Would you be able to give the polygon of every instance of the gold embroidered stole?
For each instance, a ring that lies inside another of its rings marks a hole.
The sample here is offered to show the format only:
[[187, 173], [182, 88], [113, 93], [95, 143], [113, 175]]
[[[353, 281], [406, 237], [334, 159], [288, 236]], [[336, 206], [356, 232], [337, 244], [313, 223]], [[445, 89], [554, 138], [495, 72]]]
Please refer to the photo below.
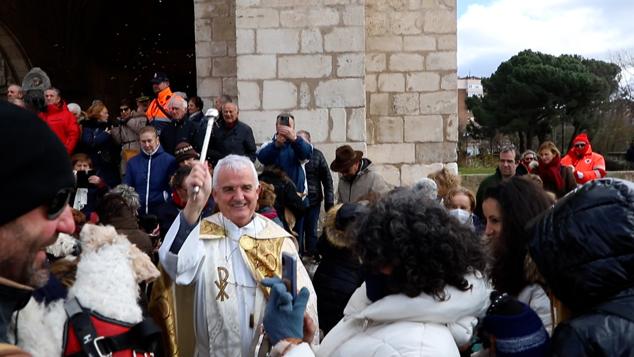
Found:
[[[202, 220], [199, 232], [199, 239], [205, 241], [206, 261], [204, 266], [205, 272], [206, 310], [211, 356], [239, 356], [241, 343], [239, 313], [241, 308], [236, 297], [238, 291], [232, 266], [223, 264], [228, 259], [225, 252], [219, 251], [221, 241], [227, 238], [227, 232], [224, 227], [222, 214], [216, 214]], [[281, 257], [284, 243], [289, 234], [276, 224], [262, 216], [258, 215], [253, 218], [261, 229], [252, 235], [242, 235], [239, 239], [237, 249], [253, 279], [258, 283], [262, 278], [276, 275], [281, 277]], [[262, 320], [268, 294], [268, 288], [262, 286], [255, 290], [255, 302], [250, 321], [251, 326], [257, 327]], [[258, 336], [257, 328], [255, 331], [254, 342]]]

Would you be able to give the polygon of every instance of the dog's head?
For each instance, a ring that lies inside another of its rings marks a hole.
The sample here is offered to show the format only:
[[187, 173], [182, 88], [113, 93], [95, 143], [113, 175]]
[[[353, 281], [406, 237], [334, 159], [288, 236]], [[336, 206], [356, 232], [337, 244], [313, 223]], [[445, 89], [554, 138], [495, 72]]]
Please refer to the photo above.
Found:
[[78, 240], [72, 236], [65, 233], [59, 233], [58, 237], [56, 242], [46, 248], [46, 253], [50, 255], [56, 259], [73, 256], [79, 255], [80, 246]]
[[126, 236], [117, 233], [114, 227], [110, 226], [99, 226], [91, 224], [85, 224], [80, 235], [81, 236], [82, 252], [95, 252], [104, 247], [110, 245], [122, 245], [126, 246], [128, 252], [127, 256], [130, 261], [133, 273], [137, 282], [149, 282], [159, 277], [160, 273], [147, 254], [138, 249], [134, 244], [130, 243]]

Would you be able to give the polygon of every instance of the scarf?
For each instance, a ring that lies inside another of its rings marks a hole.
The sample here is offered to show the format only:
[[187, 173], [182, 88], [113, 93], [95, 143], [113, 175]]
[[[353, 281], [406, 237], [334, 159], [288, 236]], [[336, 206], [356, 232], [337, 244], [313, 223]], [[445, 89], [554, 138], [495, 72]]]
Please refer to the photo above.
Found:
[[540, 157], [539, 161], [539, 165], [537, 168], [537, 173], [542, 179], [544, 183], [548, 182], [550, 183], [554, 183], [558, 191], [563, 189], [564, 185], [563, 179], [561, 175], [561, 171], [560, 156], [556, 155], [548, 164], [544, 163]]

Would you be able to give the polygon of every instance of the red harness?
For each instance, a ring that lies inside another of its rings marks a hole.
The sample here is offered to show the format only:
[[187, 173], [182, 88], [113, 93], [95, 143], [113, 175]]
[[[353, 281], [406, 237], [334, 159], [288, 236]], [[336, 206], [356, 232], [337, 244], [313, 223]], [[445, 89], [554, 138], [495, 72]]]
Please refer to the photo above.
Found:
[[65, 307], [68, 317], [64, 330], [63, 356], [103, 356], [120, 357], [153, 356], [156, 345], [155, 341], [160, 343], [160, 330], [151, 319], [146, 319], [136, 325], [104, 317], [95, 312], [83, 308], [76, 299], [66, 302]]
[[[97, 336], [102, 337], [113, 337], [130, 331], [131, 325], [120, 321], [104, 319], [100, 316], [98, 316], [91, 312], [90, 315], [90, 320], [96, 331]], [[82, 348], [74, 328], [68, 320], [65, 327], [65, 334], [66, 338], [65, 341], [64, 356], [70, 356], [82, 352]], [[132, 356], [132, 349], [113, 352], [112, 357], [125, 357]]]

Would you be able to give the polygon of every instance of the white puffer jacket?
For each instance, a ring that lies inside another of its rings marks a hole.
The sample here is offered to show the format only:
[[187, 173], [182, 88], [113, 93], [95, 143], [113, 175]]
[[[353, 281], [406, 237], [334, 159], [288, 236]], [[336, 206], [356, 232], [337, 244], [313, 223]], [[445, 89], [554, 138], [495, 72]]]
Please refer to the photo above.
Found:
[[328, 333], [317, 352], [317, 356], [344, 356], [348, 357], [361, 356], [459, 356], [458, 346], [467, 343], [471, 337], [478, 318], [484, 315], [489, 304], [490, 286], [485, 278], [480, 274], [466, 276], [473, 289], [461, 291], [453, 287], [446, 287], [447, 301], [438, 301], [429, 295], [423, 294], [413, 299], [401, 294], [387, 296], [373, 303], [367, 298], [365, 284], [356, 290], [344, 311], [344, 318]]

